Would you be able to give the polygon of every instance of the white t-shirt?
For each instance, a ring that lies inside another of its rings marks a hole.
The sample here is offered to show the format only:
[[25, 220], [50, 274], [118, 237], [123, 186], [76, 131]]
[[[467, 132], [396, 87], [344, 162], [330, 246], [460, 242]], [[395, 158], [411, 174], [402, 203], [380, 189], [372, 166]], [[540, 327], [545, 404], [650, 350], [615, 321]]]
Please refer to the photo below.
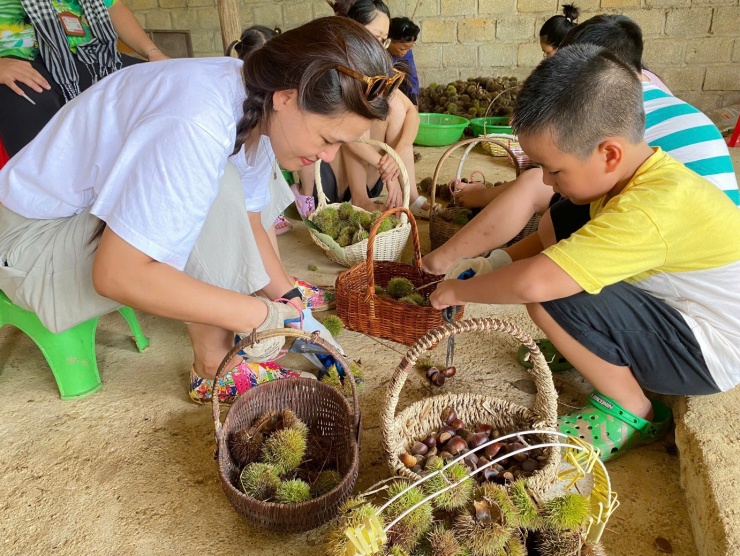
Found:
[[[208, 59], [182, 59], [135, 65], [110, 75], [65, 105], [33, 141], [9, 161], [0, 172], [0, 202], [16, 213], [28, 218], [49, 219], [73, 216], [88, 208], [124, 240], [152, 258], [181, 270], [186, 262], [217, 193], [225, 165], [232, 152], [245, 94], [241, 73], [242, 61], [225, 57]], [[244, 149], [231, 158], [241, 174], [248, 210], [259, 211], [269, 203], [269, 178], [274, 157], [268, 138], [262, 136], [256, 149], [245, 156]]]

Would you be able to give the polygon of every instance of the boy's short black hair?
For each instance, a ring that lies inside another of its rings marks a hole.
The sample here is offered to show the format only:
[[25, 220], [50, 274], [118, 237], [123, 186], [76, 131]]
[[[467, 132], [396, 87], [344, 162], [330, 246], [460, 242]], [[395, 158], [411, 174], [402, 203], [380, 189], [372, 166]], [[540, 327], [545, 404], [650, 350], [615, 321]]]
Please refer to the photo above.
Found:
[[643, 39], [641, 28], [631, 19], [622, 15], [597, 15], [571, 29], [561, 43], [561, 47], [576, 44], [590, 43], [607, 49], [631, 67], [638, 73], [642, 71]]
[[411, 42], [417, 40], [420, 31], [420, 27], [407, 17], [395, 17], [390, 20], [390, 23], [388, 37], [393, 40], [405, 42]]
[[624, 137], [634, 144], [643, 140], [645, 120], [641, 84], [635, 72], [612, 53], [603, 48], [590, 44], [581, 44], [558, 49], [554, 56], [544, 59], [525, 81], [519, 94], [512, 119], [512, 124], [516, 133], [527, 134], [549, 131], [558, 149], [585, 160], [604, 139], [617, 136]]

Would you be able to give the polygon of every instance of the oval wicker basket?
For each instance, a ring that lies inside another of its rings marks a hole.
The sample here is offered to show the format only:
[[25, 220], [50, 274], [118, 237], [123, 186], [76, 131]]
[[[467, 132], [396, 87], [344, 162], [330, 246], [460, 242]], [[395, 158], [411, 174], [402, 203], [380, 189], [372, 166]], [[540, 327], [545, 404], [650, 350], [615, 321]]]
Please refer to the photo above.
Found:
[[[340, 246], [326, 235], [321, 233], [313, 224], [313, 216], [328, 205], [338, 207], [340, 203], [327, 204], [327, 200], [322, 188], [320, 173], [320, 163], [315, 163], [315, 183], [318, 199], [316, 211], [309, 216], [308, 220], [312, 224], [309, 229], [312, 240], [323, 249], [330, 260], [344, 266], [350, 267], [360, 263], [364, 260], [367, 252], [367, 239], [345, 247]], [[402, 217], [397, 227], [379, 234], [374, 256], [378, 260], [398, 261], [404, 248], [410, 232], [410, 226], [406, 218]], [[395, 161], [399, 168], [400, 174], [400, 183], [403, 195], [403, 206], [409, 208], [410, 188], [408, 174], [404, 164], [398, 155], [391, 147], [384, 143], [366, 138], [359, 138], [357, 142], [368, 144], [383, 150]], [[355, 210], [366, 212], [361, 208], [355, 206]]]
[[[489, 318], [476, 318], [442, 326], [428, 333], [410, 348], [395, 370], [388, 388], [385, 406], [381, 414], [381, 433], [386, 460], [392, 473], [401, 475], [415, 482], [422, 477], [408, 469], [398, 460], [401, 453], [409, 451], [414, 443], [440, 427], [440, 416], [445, 407], [452, 406], [460, 419], [467, 423], [486, 423], [501, 431], [508, 432], [532, 429], [543, 430], [542, 441], [551, 441], [551, 435], [546, 434], [546, 430], [555, 430], [557, 417], [557, 393], [554, 387], [551, 373], [539, 349], [530, 336], [511, 323], [502, 320]], [[401, 391], [411, 370], [420, 356], [450, 336], [475, 331], [500, 331], [508, 334], [524, 344], [530, 352], [534, 366], [530, 371], [537, 389], [533, 408], [529, 409], [504, 399], [473, 393], [450, 393], [433, 396], [413, 403], [397, 414], [396, 410]], [[553, 448], [545, 448], [546, 461], [544, 466], [528, 478], [528, 486], [538, 492], [543, 493], [555, 482], [561, 459], [559, 451]]]
[[[377, 229], [381, 220], [376, 223], [371, 230], [367, 246], [367, 257], [363, 262], [344, 272], [337, 278], [336, 289], [337, 313], [347, 328], [374, 336], [395, 341], [407, 345], [411, 345], [430, 330], [443, 324], [441, 312], [431, 307], [424, 307], [378, 296], [375, 292], [375, 284], [385, 287], [390, 279], [397, 276], [404, 277], [410, 280], [416, 288], [429, 285], [440, 280], [443, 276], [426, 273], [422, 268], [421, 255], [417, 224], [409, 210], [405, 208], [395, 208], [385, 212], [384, 217], [400, 212], [407, 214], [411, 226], [414, 251], [414, 265], [389, 261], [375, 261], [373, 255]], [[434, 288], [426, 288], [420, 292], [427, 299]], [[459, 321], [464, 314], [461, 309], [456, 317]]]
[[[488, 133], [480, 136], [482, 137], [496, 139], [504, 143], [515, 156], [520, 167], [524, 169], [534, 165], [528, 155], [523, 151], [516, 135], [504, 133]], [[508, 155], [500, 146], [490, 143], [484, 143], [482, 146], [483, 150], [492, 156], [497, 157], [503, 157]]]
[[[212, 399], [212, 411], [215, 428], [216, 454], [222, 487], [233, 508], [255, 527], [283, 532], [300, 532], [315, 528], [333, 519], [354, 488], [359, 469], [359, 438], [361, 417], [355, 383], [348, 361], [330, 344], [321, 338], [318, 333], [310, 334], [300, 330], [288, 328], [255, 333], [242, 340], [226, 355], [217, 372], [216, 381], [224, 373], [228, 363], [240, 350], [264, 339], [281, 336], [307, 339], [328, 351], [342, 366], [351, 385], [353, 409], [338, 390], [322, 382], [307, 378], [282, 378], [255, 386], [240, 396], [228, 412], [225, 421], [221, 424], [219, 403], [216, 395]], [[250, 426], [257, 417], [270, 410], [280, 411], [290, 408], [308, 426], [309, 434], [330, 439], [337, 455], [337, 469], [343, 476], [341, 483], [328, 493], [309, 501], [297, 504], [281, 504], [256, 500], [236, 488], [241, 471], [232, 458], [226, 442], [230, 434]]]
[[[488, 143], [495, 144], [506, 151], [518, 177], [521, 170], [514, 153], [503, 143], [496, 139], [485, 137], [479, 137], [461, 141], [450, 147], [440, 158], [436, 166], [432, 180], [431, 200], [432, 206], [436, 207], [435, 203], [436, 193], [436, 185], [444, 162], [454, 151], [463, 146], [468, 145], [459, 163], [456, 177], [456, 181], [461, 179], [463, 166], [471, 150], [479, 143], [487, 144]], [[441, 246], [463, 227], [446, 220], [440, 216], [439, 211], [444, 210], [449, 214], [469, 210], [459, 207], [448, 207], [444, 209], [435, 209], [430, 215], [429, 222], [429, 229], [431, 249], [435, 250]]]

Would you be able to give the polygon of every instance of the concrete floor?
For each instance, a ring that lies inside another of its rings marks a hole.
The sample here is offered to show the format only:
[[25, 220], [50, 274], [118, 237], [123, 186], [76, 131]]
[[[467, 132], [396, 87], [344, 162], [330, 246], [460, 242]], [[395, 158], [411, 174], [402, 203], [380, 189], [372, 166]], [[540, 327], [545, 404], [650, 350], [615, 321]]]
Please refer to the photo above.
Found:
[[[324, 529], [292, 536], [253, 530], [234, 512], [221, 490], [213, 453], [213, 425], [210, 409], [189, 403], [186, 392], [191, 353], [183, 324], [140, 313], [140, 322], [152, 341], [147, 353], [137, 354], [121, 318], [113, 315], [102, 318], [96, 342], [104, 389], [86, 399], [62, 402], [46, 362], [29, 338], [10, 326], [0, 329], [0, 434], [4, 439], [0, 452], [0, 555], [30, 555], [275, 555], [323, 554]], [[740, 389], [717, 396], [673, 400], [677, 423], [676, 436], [634, 451], [607, 466], [621, 503], [604, 533], [603, 542], [610, 556], [648, 556], [666, 553], [655, 547], [656, 538], [667, 539], [675, 556], [739, 555], [740, 549], [738, 464]], [[384, 403], [387, 382], [406, 350], [403, 346], [345, 330], [338, 338], [351, 358], [362, 359], [367, 381], [359, 397], [363, 416], [361, 465], [358, 492], [388, 475], [381, 450], [378, 411]], [[479, 390], [529, 405], [533, 397], [512, 384], [527, 375], [516, 363], [516, 343], [506, 336], [461, 335], [456, 349], [457, 376], [444, 387], [455, 392]], [[329, 261], [312, 242], [303, 224], [294, 221], [294, 231], [279, 237], [284, 262], [291, 272], [317, 284], [331, 284], [342, 268]], [[589, 388], [574, 370], [554, 376], [562, 413], [582, 403]], [[506, 306], [495, 308], [473, 305], [466, 315], [510, 318], [536, 337], [539, 333], [520, 307]], [[465, 171], [482, 170], [490, 181], [510, 178], [514, 171], [481, 151], [473, 151]], [[431, 394], [424, 378], [418, 375], [407, 381], [400, 404], [406, 404]], [[422, 148], [416, 179], [430, 176], [443, 149]], [[452, 157], [441, 176], [450, 179], [457, 165]], [[421, 223], [422, 250], [429, 250], [426, 223]], [[318, 264], [318, 271], [308, 271], [308, 263]], [[735, 168], [740, 159], [735, 148]]]

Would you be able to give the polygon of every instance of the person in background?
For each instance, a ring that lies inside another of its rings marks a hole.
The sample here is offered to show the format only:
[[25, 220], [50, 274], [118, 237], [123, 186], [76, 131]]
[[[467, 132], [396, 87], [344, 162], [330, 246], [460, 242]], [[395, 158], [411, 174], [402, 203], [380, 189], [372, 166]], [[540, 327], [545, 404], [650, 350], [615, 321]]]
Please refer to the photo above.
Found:
[[4, 0], [0, 9], [0, 137], [9, 155], [13, 156], [32, 140], [64, 104], [110, 73], [142, 60], [120, 54], [117, 50], [118, 37], [145, 60], [154, 61], [169, 59], [155, 45], [123, 2], [116, 0]]
[[388, 50], [391, 55], [395, 67], [407, 74], [401, 89], [416, 107], [417, 106], [420, 89], [418, 75], [412, 49], [418, 38], [420, 28], [407, 17], [395, 17], [390, 20], [388, 36], [391, 40]]
[[570, 30], [576, 26], [575, 22], [579, 15], [579, 10], [572, 4], [565, 4], [563, 7], [563, 15], [556, 15], [549, 18], [542, 26], [539, 32], [539, 40], [541, 49], [544, 57], [552, 56], [560, 46], [562, 41]]
[[[373, 199], [381, 194], [384, 184], [387, 190], [386, 208], [402, 206], [403, 198], [399, 181], [400, 173], [398, 166], [389, 156], [366, 144], [352, 143], [342, 147], [332, 164], [322, 163], [320, 168], [323, 191], [331, 203], [351, 200], [352, 204], [369, 211], [379, 208]], [[387, 120], [374, 122], [366, 137], [388, 144], [401, 158], [409, 177], [410, 193], [409, 209], [418, 218], [429, 218], [430, 202], [418, 193], [415, 176], [413, 146], [420, 120], [417, 109], [403, 92], [397, 90], [405, 74], [399, 71], [395, 75], [400, 80], [392, 82], [393, 93], [390, 97], [391, 112]], [[383, 0], [339, 0], [330, 4], [336, 16], [350, 18], [365, 26], [386, 49], [391, 44], [388, 35], [390, 23], [390, 12]], [[316, 208], [316, 197], [313, 168], [304, 168], [299, 172], [300, 184], [295, 186], [296, 205], [302, 216], [306, 216]]]
[[[561, 47], [572, 44], [594, 44], [606, 48], [635, 71], [642, 84], [644, 109], [646, 116], [644, 138], [651, 147], [659, 147], [722, 190], [736, 205], [740, 204], [737, 182], [728, 149], [718, 129], [705, 114], [687, 103], [666, 93], [652, 83], [642, 70], [643, 39], [639, 25], [625, 15], [597, 15], [575, 27], [562, 42]], [[474, 257], [491, 249], [495, 249], [487, 261], [487, 267], [494, 268], [511, 261], [509, 254], [518, 248], [516, 244], [505, 250], [495, 248], [507, 242], [519, 232], [534, 213], [542, 215], [559, 199], [544, 181], [541, 168], [524, 171], [516, 180], [493, 189], [503, 189], [477, 216], [442, 246], [423, 258], [424, 269], [433, 273], [456, 272], [470, 261], [482, 262], [483, 257], [460, 260], [464, 257]], [[518, 243], [537, 239], [536, 233]], [[467, 188], [456, 196], [467, 194]], [[580, 210], [588, 211], [587, 205]]]
[[[16, 304], [34, 312], [49, 331], [59, 332], [124, 305], [186, 323], [194, 355], [190, 378], [190, 397], [201, 404], [215, 395], [228, 403], [256, 383], [286, 375], [274, 361], [283, 348], [284, 337], [265, 339], [246, 351], [247, 362], [235, 357], [222, 381], [214, 384], [214, 374], [238, 335], [295, 325], [333, 341], [329, 332], [311, 316], [273, 249], [257, 212], [269, 204], [269, 176], [278, 172], [277, 163], [291, 171], [319, 160], [331, 161], [342, 144], [353, 141], [368, 130], [373, 120], [386, 118], [390, 109], [386, 95], [371, 95], [362, 75], [388, 82], [392, 79], [392, 63], [384, 50], [364, 27], [346, 18], [325, 17], [282, 33], [248, 56], [245, 61], [224, 57], [173, 60], [162, 64], [139, 64], [113, 74], [63, 108], [29, 145], [0, 170], [0, 289]], [[245, 203], [256, 211], [247, 213]]]

